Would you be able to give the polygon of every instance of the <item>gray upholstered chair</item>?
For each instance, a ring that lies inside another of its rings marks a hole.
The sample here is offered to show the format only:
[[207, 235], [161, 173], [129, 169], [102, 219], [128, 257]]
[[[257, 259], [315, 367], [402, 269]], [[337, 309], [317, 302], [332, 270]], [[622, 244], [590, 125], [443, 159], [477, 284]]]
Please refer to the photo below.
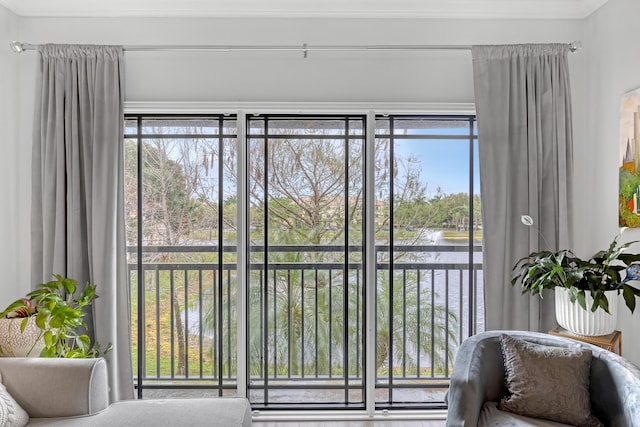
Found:
[[500, 338], [503, 333], [536, 343], [550, 346], [569, 347], [581, 346], [591, 349], [593, 357], [591, 362], [590, 383], [591, 411], [606, 427], [640, 427], [640, 369], [622, 357], [601, 348], [566, 338], [540, 333], [517, 331], [492, 331], [478, 334], [465, 340], [459, 349], [456, 357], [447, 399], [448, 404], [447, 427], [475, 427], [479, 425], [537, 425], [558, 425], [558, 424], [528, 419], [529, 424], [523, 423], [523, 418], [508, 415], [509, 420], [491, 420], [487, 423], [487, 417], [491, 417], [500, 412], [502, 417], [505, 413], [495, 410], [492, 414], [481, 413], [486, 402], [498, 402], [505, 393], [505, 375]]

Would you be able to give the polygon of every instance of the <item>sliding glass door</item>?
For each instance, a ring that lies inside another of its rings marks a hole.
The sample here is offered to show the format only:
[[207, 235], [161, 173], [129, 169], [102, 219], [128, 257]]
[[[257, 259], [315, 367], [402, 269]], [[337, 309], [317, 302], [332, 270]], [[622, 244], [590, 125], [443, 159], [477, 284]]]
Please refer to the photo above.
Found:
[[235, 117], [216, 115], [188, 116], [127, 116], [125, 123], [125, 194], [129, 273], [131, 289], [132, 352], [138, 397], [150, 397], [171, 395], [190, 396], [236, 394], [237, 355], [235, 330], [237, 289], [236, 276], [236, 160], [237, 126]]
[[261, 116], [248, 118], [250, 262], [249, 267], [249, 397], [254, 404], [314, 407], [327, 404], [363, 405], [363, 320], [362, 315], [363, 277], [362, 266], [363, 224], [364, 118], [360, 116]]
[[476, 129], [474, 117], [378, 116], [376, 120], [375, 146], [376, 150], [375, 180], [376, 244], [377, 263], [376, 274], [376, 407], [389, 407], [442, 404], [457, 347], [464, 338], [474, 333], [482, 312], [477, 303], [481, 293], [481, 227]]
[[254, 408], [323, 408], [376, 409], [414, 407], [442, 407], [454, 356], [461, 341], [483, 327], [481, 232], [476, 125], [474, 116], [314, 115], [253, 114], [247, 115], [126, 116], [126, 193], [134, 368], [139, 397], [168, 396], [220, 396], [246, 392]]

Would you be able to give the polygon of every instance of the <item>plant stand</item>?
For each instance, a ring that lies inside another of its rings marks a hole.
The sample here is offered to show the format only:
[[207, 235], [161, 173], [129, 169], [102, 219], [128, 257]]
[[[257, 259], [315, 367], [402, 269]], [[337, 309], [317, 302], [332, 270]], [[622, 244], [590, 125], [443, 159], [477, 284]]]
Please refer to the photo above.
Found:
[[622, 355], [622, 332], [617, 330], [610, 334], [599, 336], [584, 336], [575, 334], [559, 326], [549, 331], [549, 334], [569, 338], [598, 346], [612, 352]]

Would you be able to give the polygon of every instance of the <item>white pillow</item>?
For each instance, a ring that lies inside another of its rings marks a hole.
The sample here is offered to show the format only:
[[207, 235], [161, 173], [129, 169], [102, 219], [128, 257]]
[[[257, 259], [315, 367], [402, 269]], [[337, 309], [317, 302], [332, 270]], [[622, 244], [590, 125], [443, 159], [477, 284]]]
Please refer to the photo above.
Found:
[[1, 382], [1, 375], [0, 378], [0, 426], [9, 427], [24, 427], [29, 421], [29, 416], [25, 410], [21, 407], [9, 393]]

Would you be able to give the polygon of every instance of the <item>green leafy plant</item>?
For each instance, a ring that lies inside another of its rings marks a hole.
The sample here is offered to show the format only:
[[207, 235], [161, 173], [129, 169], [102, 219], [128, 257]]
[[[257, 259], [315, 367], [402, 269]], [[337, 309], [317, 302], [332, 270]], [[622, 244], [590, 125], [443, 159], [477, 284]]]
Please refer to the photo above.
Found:
[[[628, 283], [639, 280], [640, 264], [640, 254], [625, 253], [626, 249], [635, 242], [630, 242], [618, 245], [617, 236], [606, 250], [600, 251], [587, 260], [581, 259], [568, 250], [534, 252], [521, 259], [514, 265], [511, 285], [521, 284], [523, 293], [539, 294], [541, 297], [544, 290], [559, 287], [563, 287], [569, 290], [569, 295], [572, 302], [577, 301], [583, 309], [587, 310], [585, 296], [588, 291], [593, 299], [590, 311], [596, 311], [599, 307], [609, 313], [609, 303], [605, 291], [622, 291], [626, 305], [633, 314], [636, 306], [636, 297], [640, 297], [640, 289]], [[532, 222], [529, 216], [523, 216], [523, 224], [531, 226]], [[623, 270], [626, 274], [622, 275]]]
[[9, 317], [24, 317], [20, 328], [23, 333], [30, 316], [35, 316], [35, 323], [42, 332], [44, 348], [39, 356], [44, 357], [83, 358], [98, 357], [111, 349], [111, 344], [102, 352], [98, 342], [92, 344], [89, 336], [80, 332], [87, 325], [84, 320], [85, 310], [98, 297], [95, 292], [96, 286], [88, 283], [76, 297], [77, 284], [76, 280], [55, 274], [55, 280], [38, 285], [35, 290], [27, 294], [27, 298], [22, 298], [12, 303], [0, 314], [0, 318]]

